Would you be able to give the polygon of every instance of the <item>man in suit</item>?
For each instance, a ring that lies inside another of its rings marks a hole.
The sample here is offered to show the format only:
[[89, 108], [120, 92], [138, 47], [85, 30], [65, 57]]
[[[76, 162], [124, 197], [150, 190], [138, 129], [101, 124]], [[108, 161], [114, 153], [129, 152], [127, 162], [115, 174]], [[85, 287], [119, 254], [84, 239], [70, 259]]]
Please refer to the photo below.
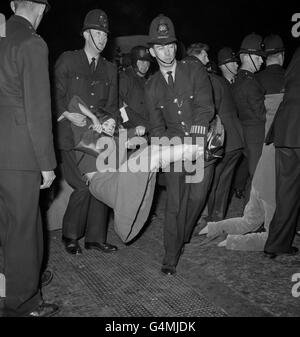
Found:
[[108, 221], [108, 206], [99, 201], [90, 194], [87, 184], [78, 168], [78, 163], [74, 149], [74, 140], [71, 126], [72, 124], [80, 128], [86, 125], [86, 117], [79, 113], [68, 112], [68, 106], [73, 96], [77, 95], [85, 102], [93, 113], [99, 113], [102, 109], [114, 115], [118, 109], [117, 70], [115, 66], [100, 55], [107, 42], [107, 35], [109, 31], [107, 14], [98, 8], [86, 14], [82, 31], [85, 42], [84, 48], [77, 51], [69, 51], [62, 54], [56, 62], [55, 71], [56, 101], [56, 110], [58, 121], [58, 146], [61, 151], [61, 158], [64, 177], [68, 183], [74, 190], [70, 197], [69, 202], [63, 220], [63, 240], [67, 252], [71, 254], [82, 254], [78, 240], [85, 235], [85, 248], [98, 250], [102, 252], [109, 253], [116, 251], [117, 247], [106, 242]]
[[[44, 13], [49, 7], [48, 1], [44, 0], [34, 1], [17, 0], [11, 2], [11, 7], [15, 14], [7, 22], [6, 37], [0, 40], [0, 195], [0, 238], [3, 246], [4, 258], [4, 272], [6, 279], [6, 296], [4, 304], [4, 316], [31, 316], [35, 317], [50, 316], [58, 312], [58, 306], [43, 302], [40, 290], [40, 277], [43, 252], [43, 240], [39, 201], [40, 189], [49, 188], [55, 178], [54, 170], [56, 163], [53, 145], [51, 115], [50, 88], [48, 70], [48, 49], [46, 44], [36, 32]], [[43, 181], [41, 185], [41, 174]]]
[[300, 107], [299, 91], [300, 75], [300, 48], [298, 48], [294, 54], [286, 72], [284, 86], [285, 91], [282, 103], [280, 105], [276, 114], [272, 125], [266, 139], [267, 144], [273, 142], [275, 146], [276, 189], [276, 210], [269, 227], [269, 235], [264, 250], [265, 254], [271, 258], [275, 258], [278, 255], [295, 255], [299, 251], [297, 247], [292, 246], [296, 231], [297, 226], [300, 222], [300, 200], [299, 196], [300, 192], [300, 135], [299, 131], [300, 125], [300, 115], [299, 111]]
[[[166, 137], [170, 140], [177, 136], [182, 142], [184, 138], [196, 136], [204, 138], [205, 143], [209, 124], [214, 115], [211, 86], [206, 69], [200, 64], [190, 61], [177, 61], [175, 57], [176, 53], [176, 40], [174, 27], [172, 21], [164, 15], [160, 15], [151, 22], [149, 33], [150, 54], [157, 59], [159, 70], [148, 80], [145, 87], [146, 99], [150, 117], [150, 136], [159, 138]], [[208, 190], [212, 179], [214, 166], [211, 165], [204, 169], [204, 176], [201, 182], [193, 183], [186, 183], [186, 172], [176, 172], [172, 164], [169, 172], [165, 172], [167, 195], [164, 224], [164, 240], [165, 254], [161, 271], [167, 275], [174, 275], [176, 271], [176, 266], [185, 243], [188, 243], [196, 221], [199, 215], [204, 208]]]
[[244, 203], [246, 204], [249, 200], [251, 184], [254, 173], [259, 159], [261, 155], [265, 134], [266, 111], [264, 103], [265, 90], [256, 79], [254, 74], [259, 70], [263, 62], [262, 56], [265, 56], [262, 46], [262, 37], [253, 33], [248, 35], [243, 39], [239, 53], [241, 61], [241, 66], [239, 70], [235, 81], [233, 85], [233, 97], [238, 110], [238, 117], [242, 124], [245, 146], [244, 153], [247, 159], [249, 177], [246, 185], [245, 198]]

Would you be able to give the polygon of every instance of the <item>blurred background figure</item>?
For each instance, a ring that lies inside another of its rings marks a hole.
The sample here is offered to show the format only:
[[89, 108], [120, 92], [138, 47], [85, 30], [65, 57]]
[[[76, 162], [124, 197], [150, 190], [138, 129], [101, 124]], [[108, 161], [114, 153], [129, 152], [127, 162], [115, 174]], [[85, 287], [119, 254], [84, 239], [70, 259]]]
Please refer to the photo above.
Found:
[[130, 53], [131, 65], [119, 73], [119, 105], [123, 122], [123, 126], [126, 128], [136, 128], [136, 134], [143, 137], [149, 129], [149, 114], [145, 103], [144, 90], [145, 85], [152, 58], [147, 47], [141, 46], [136, 46], [132, 48]]

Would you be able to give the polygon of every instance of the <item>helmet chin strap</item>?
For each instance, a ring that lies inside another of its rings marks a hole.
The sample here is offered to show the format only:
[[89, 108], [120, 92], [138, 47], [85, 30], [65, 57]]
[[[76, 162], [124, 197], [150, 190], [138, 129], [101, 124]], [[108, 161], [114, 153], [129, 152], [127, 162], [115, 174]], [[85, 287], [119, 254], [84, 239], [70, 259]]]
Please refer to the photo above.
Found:
[[174, 62], [175, 58], [175, 55], [171, 62], [166, 62], [162, 60], [157, 56], [156, 57], [157, 59], [164, 64], [169, 65], [170, 65]]
[[257, 73], [258, 71], [258, 70], [254, 62], [251, 54], [248, 54], [256, 71]]
[[226, 63], [225, 66], [230, 73], [234, 76], [237, 75], [235, 73], [231, 71], [227, 65]]
[[94, 45], [95, 48], [100, 52], [102, 52], [102, 50], [97, 47], [99, 46], [97, 46], [91, 33], [91, 30], [89, 30], [89, 33], [92, 39], [92, 41]]

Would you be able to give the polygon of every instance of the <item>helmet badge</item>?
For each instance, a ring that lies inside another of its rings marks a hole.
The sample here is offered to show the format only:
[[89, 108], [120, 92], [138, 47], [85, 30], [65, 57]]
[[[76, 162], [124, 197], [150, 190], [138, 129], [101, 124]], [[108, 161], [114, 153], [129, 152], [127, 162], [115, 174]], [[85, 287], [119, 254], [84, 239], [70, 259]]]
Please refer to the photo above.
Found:
[[161, 35], [168, 35], [169, 31], [168, 25], [165, 23], [160, 23], [158, 26], [158, 33]]

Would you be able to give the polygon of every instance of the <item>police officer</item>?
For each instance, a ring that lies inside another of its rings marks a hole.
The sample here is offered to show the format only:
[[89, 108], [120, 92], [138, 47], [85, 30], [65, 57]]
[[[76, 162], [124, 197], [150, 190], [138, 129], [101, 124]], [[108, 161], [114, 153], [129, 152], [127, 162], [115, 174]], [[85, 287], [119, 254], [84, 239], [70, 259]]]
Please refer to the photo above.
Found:
[[[0, 193], [0, 240], [3, 246], [4, 260], [4, 272], [6, 279], [6, 297], [4, 301], [4, 316], [25, 316], [42, 317], [54, 315], [59, 309], [57, 305], [43, 302], [40, 290], [40, 277], [43, 254], [43, 243], [42, 226], [39, 205], [40, 189], [49, 188], [55, 178], [54, 169], [56, 165], [53, 143], [51, 115], [50, 88], [48, 69], [48, 49], [46, 43], [36, 32], [44, 14], [49, 8], [48, 0], [11, 1], [11, 8], [15, 14], [7, 22], [6, 36], [0, 42]], [[43, 180], [41, 185], [41, 175]]]
[[[236, 55], [230, 47], [225, 47], [220, 49], [218, 53], [218, 65], [223, 77], [232, 85], [235, 81], [238, 70], [239, 65], [238, 64], [239, 61]], [[244, 195], [245, 185], [248, 178], [248, 168], [247, 159], [242, 155], [241, 155], [234, 174], [233, 181], [231, 189], [231, 196], [234, 192], [237, 198], [241, 199]]]
[[265, 37], [264, 41], [264, 45], [266, 56], [266, 68], [258, 73], [257, 72], [256, 78], [266, 90], [266, 94], [277, 94], [283, 92], [284, 82], [284, 78], [285, 70], [283, 67], [285, 56], [285, 48], [282, 40], [279, 35], [272, 34]]
[[[216, 112], [219, 116], [225, 129], [224, 157], [215, 162], [216, 166], [212, 186], [209, 195], [207, 204], [208, 208], [207, 216], [205, 220], [212, 221], [218, 221], [224, 219], [227, 210], [229, 198], [229, 193], [234, 171], [242, 152], [243, 145], [242, 128], [237, 116], [237, 110], [233, 99], [229, 82], [223, 78], [211, 72], [209, 75], [213, 90], [213, 96]], [[193, 56], [196, 61], [200, 62], [205, 66], [210, 63], [207, 51], [204, 55], [202, 48], [191, 48], [187, 50], [191, 60]], [[232, 63], [236, 62], [234, 55], [221, 52], [219, 55], [219, 64], [223, 65], [227, 62]], [[205, 214], [203, 214], [201, 219], [205, 218]], [[220, 56], [226, 58], [221, 60]], [[191, 46], [196, 46], [196, 43]], [[207, 47], [205, 51], [209, 49]]]
[[241, 66], [239, 70], [234, 84], [233, 85], [233, 95], [238, 111], [238, 116], [242, 125], [245, 144], [244, 154], [247, 159], [249, 176], [246, 185], [245, 198], [244, 202], [247, 203], [249, 198], [251, 183], [258, 161], [261, 155], [265, 134], [265, 129], [266, 111], [264, 103], [264, 98], [265, 90], [256, 79], [254, 73], [259, 70], [263, 62], [262, 56], [264, 56], [264, 52], [262, 48], [262, 37], [254, 33], [248, 35], [243, 39], [239, 53], [241, 61]]
[[[205, 68], [195, 62], [181, 61], [176, 61], [176, 38], [173, 23], [169, 18], [163, 15], [159, 15], [151, 22], [149, 33], [150, 54], [156, 58], [160, 70], [152, 76], [148, 81], [145, 88], [147, 105], [149, 110], [151, 128], [150, 132], [152, 137], [166, 137], [170, 140], [174, 137], [191, 137], [193, 133], [200, 137], [206, 137], [209, 124], [214, 115], [214, 109], [212, 99], [211, 85]], [[213, 171], [213, 165], [204, 170], [204, 177], [201, 183], [193, 183], [189, 184], [185, 182], [186, 172], [175, 172], [174, 165], [171, 165], [170, 172], [165, 172], [167, 195], [167, 202], [165, 211], [164, 230], [164, 240], [165, 254], [161, 271], [165, 274], [172, 275], [176, 273], [176, 266], [185, 243], [189, 242], [194, 225], [205, 204], [207, 193], [211, 182]]]
[[218, 51], [218, 66], [222, 73], [222, 76], [231, 84], [233, 84], [235, 80], [235, 76], [237, 75], [238, 67], [239, 67], [238, 63], [238, 59], [232, 49], [232, 48], [228, 47], [224, 47]]
[[144, 90], [148, 72], [152, 59], [148, 48], [141, 46], [136, 46], [131, 49], [130, 55], [131, 57], [131, 66], [130, 66], [120, 73], [119, 80], [120, 78], [119, 87], [119, 104], [123, 120], [123, 126], [126, 128], [136, 128], [136, 134], [143, 137], [149, 129], [149, 114], [145, 103]]
[[102, 109], [115, 115], [118, 108], [117, 77], [117, 71], [115, 66], [100, 55], [106, 44], [109, 31], [108, 20], [106, 13], [98, 8], [87, 13], [84, 22], [82, 32], [85, 42], [84, 49], [76, 51], [69, 51], [62, 54], [56, 62], [55, 70], [56, 104], [58, 122], [58, 143], [61, 154], [62, 166], [65, 179], [74, 190], [70, 198], [63, 220], [63, 239], [67, 252], [71, 254], [82, 254], [78, 241], [85, 233], [85, 248], [99, 250], [105, 252], [114, 252], [118, 248], [106, 242], [108, 219], [108, 207], [96, 199], [89, 193], [89, 189], [78, 168], [76, 155], [74, 149], [74, 142], [71, 124], [85, 130], [86, 116], [76, 113], [69, 113], [68, 104], [74, 95], [78, 95], [88, 106], [91, 111], [95, 113]]

